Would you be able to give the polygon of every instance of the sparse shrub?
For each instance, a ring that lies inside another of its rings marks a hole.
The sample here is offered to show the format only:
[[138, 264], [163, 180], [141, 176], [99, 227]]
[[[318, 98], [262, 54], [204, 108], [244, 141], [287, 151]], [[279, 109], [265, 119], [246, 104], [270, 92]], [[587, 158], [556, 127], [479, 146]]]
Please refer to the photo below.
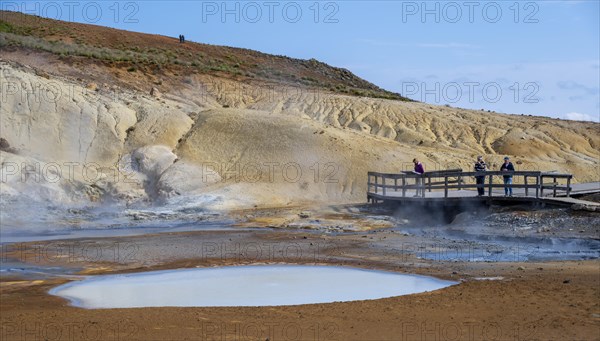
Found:
[[13, 26], [8, 23], [4, 21], [0, 20], [0, 32], [11, 33], [13, 33], [14, 29]]

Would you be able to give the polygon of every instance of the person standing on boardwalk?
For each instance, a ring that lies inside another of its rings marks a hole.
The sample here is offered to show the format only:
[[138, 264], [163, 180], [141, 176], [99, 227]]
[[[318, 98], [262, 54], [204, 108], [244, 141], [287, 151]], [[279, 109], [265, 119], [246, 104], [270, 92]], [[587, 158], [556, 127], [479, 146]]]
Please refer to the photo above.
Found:
[[[476, 175], [475, 177], [477, 186], [478, 196], [483, 196], [485, 192], [484, 186], [485, 180], [485, 175]], [[483, 161], [483, 157], [478, 155], [477, 160], [477, 161], [474, 166], [474, 171], [480, 173], [478, 172], [483, 172], [487, 171], [487, 166], [485, 162]]]
[[[503, 175], [504, 183], [505, 196], [512, 196], [513, 194], [512, 187], [513, 177], [512, 173], [509, 175]], [[499, 171], [506, 172], [514, 172], [515, 170], [514, 166], [513, 165], [510, 161], [510, 157], [504, 157], [504, 162], [501, 167]]]
[[[414, 165], [414, 169], [413, 173], [420, 175], [423, 175], [425, 171], [423, 166], [421, 162], [419, 162], [415, 157], [413, 160]], [[423, 180], [421, 177], [417, 177], [415, 182], [416, 186], [416, 192], [415, 197], [417, 197], [421, 194], [424, 194], [424, 190], [422, 186], [423, 184]]]

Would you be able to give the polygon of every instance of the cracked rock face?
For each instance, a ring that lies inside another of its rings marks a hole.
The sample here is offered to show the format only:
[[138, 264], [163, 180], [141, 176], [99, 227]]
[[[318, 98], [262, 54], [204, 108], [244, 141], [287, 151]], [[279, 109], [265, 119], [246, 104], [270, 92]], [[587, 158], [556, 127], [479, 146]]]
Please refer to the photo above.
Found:
[[[172, 164], [177, 157], [171, 151], [181, 137], [191, 126], [191, 120], [188, 115], [177, 109], [168, 109], [165, 104], [142, 97], [133, 104], [129, 101], [136, 95], [123, 93], [121, 98], [63, 80], [40, 77], [26, 69], [15, 68], [4, 64], [0, 70], [0, 81], [3, 85], [2, 102], [0, 109], [0, 124], [3, 144], [7, 148], [2, 148], [3, 193], [9, 195], [25, 195], [32, 200], [48, 200], [58, 202], [71, 202], [74, 197], [87, 199], [93, 202], [100, 200], [103, 193], [113, 194], [118, 198], [140, 198], [156, 194], [158, 190], [151, 188], [140, 191], [146, 185], [155, 186], [162, 172]], [[135, 171], [126, 165], [128, 156], [137, 167]]]
[[116, 161], [123, 148], [127, 129], [136, 123], [136, 113], [124, 105], [94, 91], [90, 91], [78, 85], [44, 78], [18, 69], [2, 66], [0, 73], [0, 81], [5, 88], [0, 113], [0, 123], [3, 137], [22, 154], [49, 162], [68, 162], [83, 163], [92, 161], [105, 165]]

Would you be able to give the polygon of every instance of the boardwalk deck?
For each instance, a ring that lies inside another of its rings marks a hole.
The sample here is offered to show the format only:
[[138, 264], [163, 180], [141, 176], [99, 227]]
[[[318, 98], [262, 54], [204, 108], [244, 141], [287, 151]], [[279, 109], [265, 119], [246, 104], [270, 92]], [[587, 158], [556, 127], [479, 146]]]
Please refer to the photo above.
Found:
[[[487, 172], [483, 173], [463, 172], [459, 169], [429, 172], [422, 175], [411, 173], [404, 173], [396, 174], [369, 172], [368, 177], [368, 183], [367, 200], [371, 202], [424, 203], [441, 203], [445, 205], [451, 205], [482, 202], [486, 204], [499, 203], [532, 203], [538, 205], [546, 204], [567, 206], [578, 204], [600, 207], [600, 204], [571, 198], [575, 195], [600, 193], [600, 182], [577, 184], [571, 184], [572, 175], [568, 174], [533, 172]], [[507, 175], [512, 175], [514, 182], [511, 186], [513, 192], [513, 196], [504, 196], [504, 186], [501, 179]], [[483, 185], [478, 185], [474, 183], [475, 176], [485, 178]], [[477, 192], [477, 186], [482, 186], [485, 194], [480, 197]]]
[[585, 206], [590, 207], [599, 207], [600, 209], [600, 203], [599, 203], [583, 200], [578, 199], [570, 197], [552, 197], [550, 198], [544, 198], [543, 197], [542, 202], [546, 203], [555, 204], [563, 204], [569, 206], [576, 205], [576, 204]]
[[[600, 182], [591, 182], [587, 183], [571, 184], [572, 189], [570, 194], [571, 196], [592, 194], [599, 193], [600, 193]], [[561, 193], [556, 196], [558, 197], [567, 196], [562, 193]]]

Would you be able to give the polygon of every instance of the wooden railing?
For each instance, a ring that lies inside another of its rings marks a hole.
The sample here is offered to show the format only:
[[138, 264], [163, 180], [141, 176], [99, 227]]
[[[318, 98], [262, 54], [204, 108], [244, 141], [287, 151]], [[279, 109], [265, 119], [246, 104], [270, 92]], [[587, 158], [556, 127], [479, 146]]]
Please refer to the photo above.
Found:
[[[566, 191], [566, 196], [569, 197], [572, 189], [570, 185], [573, 175], [569, 174], [541, 173], [541, 183], [542, 185], [540, 191], [540, 195], [543, 197], [544, 189], [548, 189], [552, 190], [552, 196], [555, 197], [557, 196], [557, 191]], [[566, 186], [562, 186], [556, 181], [559, 179], [566, 179]], [[552, 183], [546, 183], [544, 180], [547, 179], [553, 179]]]
[[[475, 190], [479, 187], [483, 187], [488, 197], [493, 195], [493, 188], [503, 189], [507, 187], [514, 189], [524, 189], [524, 196], [544, 197], [544, 190], [551, 190], [552, 196], [556, 197], [559, 192], [565, 192], [566, 196], [570, 196], [572, 174], [544, 173], [535, 171], [515, 171], [511, 172], [497, 171], [475, 172], [464, 172], [460, 169], [451, 169], [417, 174], [412, 172], [394, 173], [388, 173], [368, 172], [368, 194], [374, 194], [385, 196], [392, 194], [396, 196], [406, 197], [408, 190], [420, 191], [418, 196], [425, 197], [425, 192], [444, 191], [444, 197], [447, 198], [450, 191], [457, 190]], [[467, 182], [466, 179], [473, 179], [477, 177], [483, 177], [484, 181], [482, 185]], [[505, 176], [512, 176], [514, 183], [505, 185], [501, 179]], [[557, 181], [561, 179], [566, 180], [566, 185], [562, 185]], [[547, 182], [546, 179], [552, 179], [552, 182]]]

